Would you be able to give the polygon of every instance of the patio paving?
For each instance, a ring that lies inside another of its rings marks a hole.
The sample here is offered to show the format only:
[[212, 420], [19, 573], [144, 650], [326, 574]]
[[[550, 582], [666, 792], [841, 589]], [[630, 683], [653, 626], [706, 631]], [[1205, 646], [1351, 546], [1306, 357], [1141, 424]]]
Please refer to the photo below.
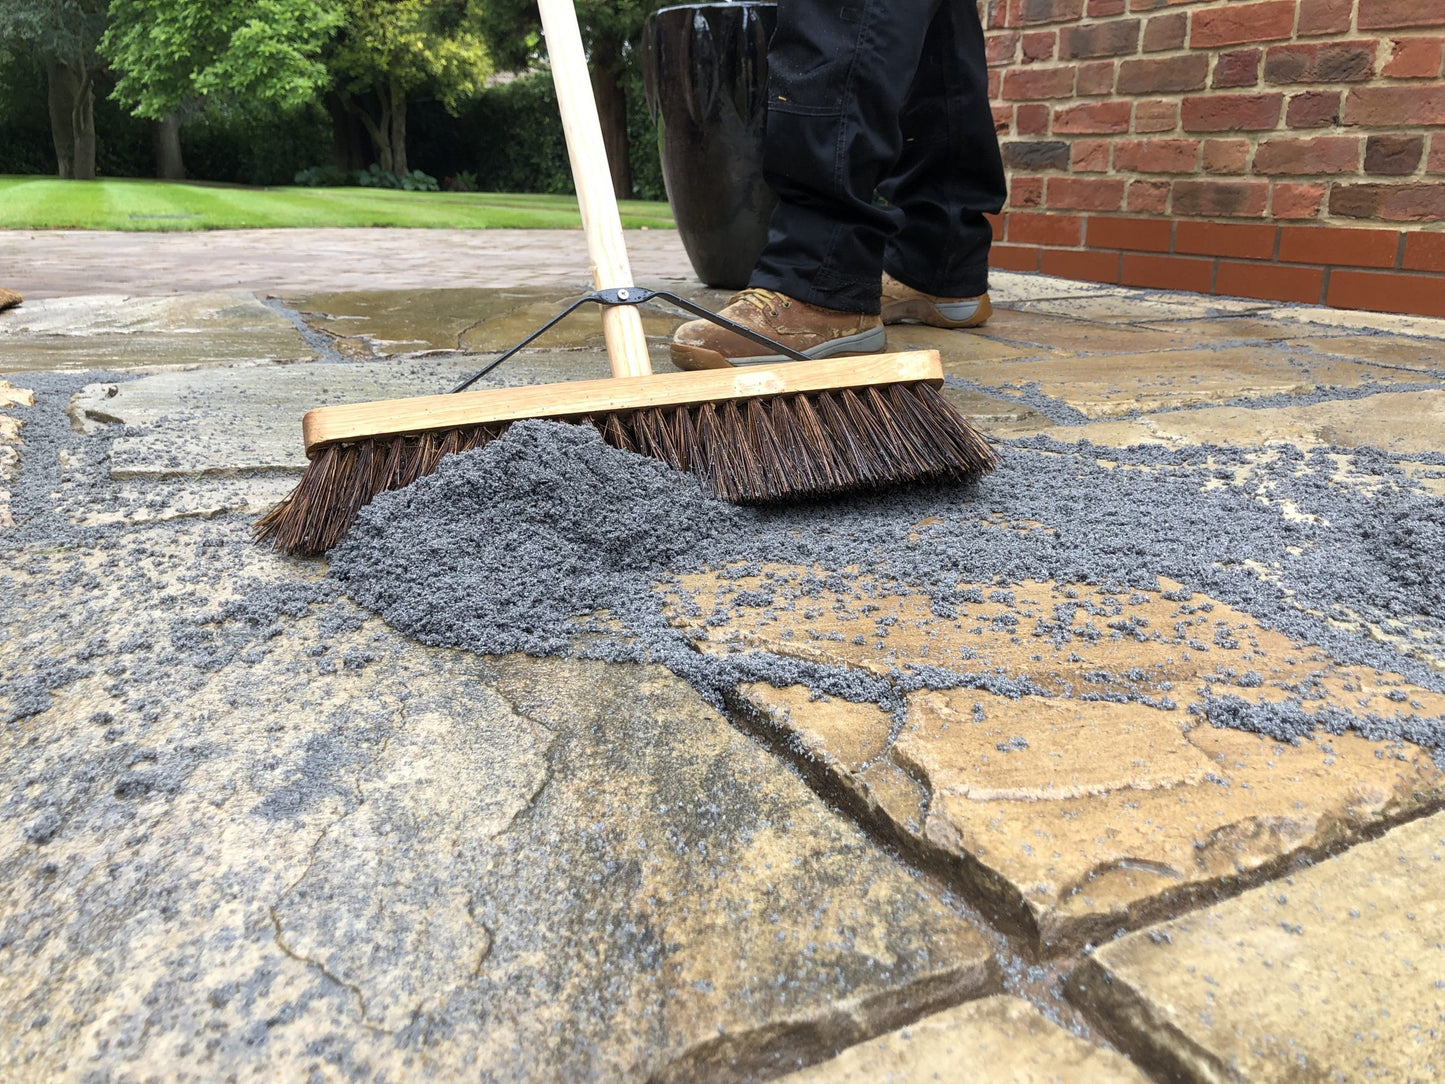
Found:
[[[695, 571], [658, 581], [649, 603], [706, 665], [743, 657], [869, 694], [829, 695], [802, 680], [740, 680], [719, 695], [658, 664], [478, 654], [411, 639], [353, 601], [320, 561], [285, 560], [250, 544], [250, 523], [292, 486], [302, 465], [299, 414], [309, 406], [442, 390], [581, 291], [586, 262], [575, 231], [243, 231], [206, 236], [0, 234], [0, 266], [28, 301], [0, 317], [0, 714], [5, 721], [0, 856], [0, 1077], [19, 1079], [273, 1078], [352, 1079], [918, 1080], [986, 1065], [1002, 1080], [1427, 1079], [1445, 1067], [1445, 910], [1445, 606], [1427, 557], [1445, 498], [1445, 323], [996, 274], [994, 319], [977, 333], [891, 327], [891, 348], [939, 348], [952, 401], [1014, 458], [1051, 456], [1096, 478], [1175, 474], [1178, 505], [1153, 509], [1162, 537], [1209, 529], [1191, 498], [1230, 493], [1273, 525], [1321, 520], [1284, 482], [1296, 475], [1380, 515], [1378, 547], [1426, 554], [1416, 584], [1373, 602], [1342, 581], [1301, 588], [1265, 550], [1238, 555], [1255, 586], [1235, 595], [1165, 575], [1148, 587], [1050, 575], [1023, 559], [998, 577], [956, 568], [956, 606], [848, 555]], [[508, 384], [602, 376], [598, 320], [581, 313], [496, 375]], [[639, 279], [717, 305], [724, 297], [692, 280], [675, 234], [628, 234]], [[1067, 503], [1033, 520], [981, 501], [965, 527], [1040, 546], [1074, 528]], [[676, 316], [652, 306], [643, 315], [659, 370]], [[924, 552], [958, 526], [922, 520], [900, 526]], [[602, 614], [577, 644], [635, 636]]]

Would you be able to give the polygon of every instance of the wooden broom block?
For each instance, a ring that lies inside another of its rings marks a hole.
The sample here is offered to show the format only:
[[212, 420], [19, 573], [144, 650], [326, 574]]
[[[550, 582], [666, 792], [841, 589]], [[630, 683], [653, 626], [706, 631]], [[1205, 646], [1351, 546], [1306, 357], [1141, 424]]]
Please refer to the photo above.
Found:
[[751, 398], [915, 382], [941, 385], [943, 377], [939, 352], [930, 350], [889, 354], [867, 355], [771, 365], [657, 374], [484, 390], [317, 408], [304, 414], [303, 433], [308, 455], [326, 444], [534, 418], [560, 419]]

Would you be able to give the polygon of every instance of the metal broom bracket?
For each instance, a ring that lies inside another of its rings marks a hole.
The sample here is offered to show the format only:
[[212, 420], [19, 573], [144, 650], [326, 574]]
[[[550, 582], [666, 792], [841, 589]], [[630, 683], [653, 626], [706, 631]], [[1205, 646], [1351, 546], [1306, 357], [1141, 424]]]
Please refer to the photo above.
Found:
[[696, 317], [703, 319], [796, 361], [812, 360], [805, 354], [671, 292], [627, 286], [599, 290], [576, 299], [562, 311], [498, 357], [451, 389], [451, 393], [461, 392], [489, 373], [567, 317], [584, 304], [595, 303], [602, 307], [634, 306], [655, 300], [661, 300]]

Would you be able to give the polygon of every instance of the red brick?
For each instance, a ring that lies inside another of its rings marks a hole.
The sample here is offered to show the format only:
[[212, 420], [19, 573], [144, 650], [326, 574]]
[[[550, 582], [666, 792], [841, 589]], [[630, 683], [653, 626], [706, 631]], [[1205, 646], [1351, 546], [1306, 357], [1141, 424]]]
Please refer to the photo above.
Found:
[[1392, 29], [1412, 27], [1445, 26], [1445, 8], [1432, 0], [1360, 0], [1358, 22], [1359, 29]]
[[1010, 217], [1008, 239], [1015, 243], [1069, 247], [1078, 247], [1083, 243], [1083, 219], [1077, 216], [1048, 213], [1029, 213], [1015, 212]]
[[1043, 179], [1035, 177], [1016, 177], [1011, 179], [1009, 186], [1009, 207], [1040, 207], [1043, 202]]
[[[1401, 265], [1403, 269], [1439, 272], [1445, 273], [1445, 232], [1431, 232], [1413, 231], [1407, 235], [1403, 259]], [[1091, 222], [1089, 228], [1092, 237], [1093, 227]]]
[[1291, 96], [1286, 112], [1286, 123], [1291, 128], [1309, 129], [1335, 126], [1339, 123], [1341, 96], [1340, 92], [1309, 91]]
[[1116, 253], [1059, 249], [1045, 249], [1040, 252], [1039, 268], [1042, 273], [1070, 279], [1101, 282], [1113, 284], [1119, 282], [1120, 255]]
[[1345, 228], [1325, 226], [1282, 226], [1280, 230], [1279, 260], [1288, 263], [1304, 263], [1347, 267], [1394, 268], [1398, 254], [1400, 233], [1394, 230]]
[[1191, 13], [1189, 44], [1193, 48], [1217, 48], [1232, 45], [1290, 38], [1293, 30], [1296, 12], [1294, 0], [1266, 0], [1266, 2], [1249, 4], [1232, 4], [1226, 7]]
[[1073, 67], [1056, 67], [1052, 68], [1015, 68], [1004, 72], [1002, 83], [1002, 97], [1011, 100], [1055, 100], [1072, 96], [1074, 89], [1074, 79], [1075, 71]]
[[987, 69], [987, 95], [990, 101], [995, 101], [1001, 98], [1002, 81], [1003, 71], [996, 69]]
[[1053, 117], [1053, 133], [1100, 134], [1128, 132], [1132, 107], [1129, 101], [1110, 101], [1082, 103], [1055, 110]]
[[1326, 189], [1325, 185], [1278, 182], [1272, 186], [1270, 205], [1270, 216], [1277, 220], [1296, 220], [1317, 218], [1323, 205]]
[[1060, 59], [1085, 59], [1103, 57], [1125, 56], [1135, 53], [1138, 49], [1141, 33], [1141, 19], [1117, 19], [1104, 22], [1066, 26], [1058, 32]]
[[1141, 134], [1173, 131], [1179, 125], [1179, 105], [1171, 101], [1155, 99], [1135, 102], [1134, 113], [1134, 131]]
[[1003, 67], [1014, 63], [1020, 42], [1020, 34], [1016, 31], [989, 32], [986, 36], [986, 54], [987, 64], [991, 67]]
[[996, 135], [1006, 135], [1010, 133], [1012, 126], [1013, 106], [1005, 106], [993, 105], [991, 109]]
[[1127, 7], [1127, 0], [1088, 0], [1087, 7], [1087, 15], [1097, 18], [1123, 13]]
[[1264, 260], [1273, 258], [1277, 231], [1274, 225], [1232, 224], [1205, 222], [1179, 222], [1176, 231], [1174, 252], [1187, 254]]
[[1361, 139], [1350, 137], [1287, 138], [1266, 139], [1260, 143], [1254, 156], [1253, 169], [1256, 174], [1271, 175], [1334, 175], [1359, 172]]
[[1283, 267], [1273, 264], [1220, 261], [1216, 275], [1214, 292], [1220, 295], [1303, 303], [1320, 303], [1323, 294], [1324, 272], [1322, 268]]
[[1252, 144], [1247, 139], [1212, 139], [1204, 142], [1202, 154], [1202, 165], [1205, 172], [1212, 174], [1235, 174], [1247, 172]]
[[1175, 139], [1122, 140], [1115, 144], [1113, 163], [1115, 170], [1142, 173], [1194, 173], [1198, 167], [1199, 141]]
[[1445, 132], [1432, 136], [1430, 153], [1427, 163], [1427, 172], [1435, 174], [1445, 174]]
[[1111, 60], [1082, 63], [1078, 67], [1076, 95], [1081, 97], [1100, 96], [1108, 96], [1114, 93], [1115, 74], [1116, 62]]
[[993, 214], [984, 212], [984, 217], [990, 225], [992, 238], [996, 240], [1004, 239], [1007, 229], [1008, 215], [1004, 213]]
[[1107, 172], [1109, 168], [1110, 152], [1110, 143], [1106, 140], [1078, 140], [1073, 143], [1071, 154], [1070, 169], [1076, 173]]
[[1117, 211], [1122, 207], [1125, 184], [1123, 179], [1055, 177], [1047, 179], [1046, 190], [1046, 204], [1050, 210], [1067, 209], [1098, 211]]
[[1183, 99], [1181, 116], [1184, 131], [1272, 130], [1277, 126], [1283, 101], [1282, 93], [1249, 95], [1221, 95], [1205, 97], [1192, 97]]
[[1016, 0], [1010, 3], [1010, 25], [1019, 26], [1072, 21], [1079, 19], [1083, 13], [1085, 0]]
[[1168, 220], [1096, 216], [1089, 216], [1086, 234], [1087, 244], [1092, 248], [1120, 249], [1156, 252], [1170, 252], [1172, 241], [1173, 223]]
[[1261, 182], [1242, 182], [1211, 180], [1179, 180], [1174, 183], [1172, 205], [1174, 214], [1199, 217], [1234, 217], [1257, 218], [1264, 214], [1268, 196], [1268, 184]]
[[1350, 29], [1354, 0], [1299, 0], [1299, 14], [1296, 34], [1301, 37], [1347, 33]]
[[1416, 172], [1423, 158], [1425, 139], [1420, 135], [1392, 135], [1382, 134], [1369, 136], [1366, 142], [1364, 164], [1365, 173], [1373, 175], [1407, 176]]
[[1396, 222], [1445, 222], [1445, 181], [1409, 184], [1371, 184], [1335, 185], [1330, 193], [1329, 209], [1331, 214], [1353, 218], [1364, 218]]
[[1331, 84], [1367, 81], [1375, 75], [1376, 41], [1349, 41], [1273, 46], [1267, 50], [1264, 67], [1264, 81], [1271, 84], [1293, 84], [1310, 83]]
[[1021, 48], [1021, 57], [1024, 62], [1046, 61], [1054, 59], [1057, 40], [1057, 31], [1049, 30], [1022, 34], [1020, 42]]
[[1331, 275], [1326, 302], [1333, 307], [1445, 317], [1445, 279], [1438, 275], [1389, 273], [1335, 270]]
[[1020, 104], [1015, 111], [1015, 130], [1018, 135], [1042, 135], [1048, 133], [1051, 110], [1047, 104]]
[[1027, 272], [1037, 272], [1039, 261], [1039, 250], [1035, 247], [1026, 247], [995, 243], [990, 249], [989, 258], [989, 267], [1004, 270]]
[[1258, 84], [1261, 59], [1264, 51], [1257, 48], [1230, 51], [1221, 54], [1216, 61], [1211, 85], [1216, 89], [1254, 86]]
[[1345, 97], [1344, 124], [1377, 127], [1409, 127], [1445, 125], [1445, 85], [1422, 86], [1363, 87], [1351, 89]]
[[1180, 93], [1204, 89], [1206, 84], [1209, 63], [1207, 54], [1191, 53], [1175, 57], [1132, 59], [1122, 61], [1119, 66], [1118, 88], [1119, 94], [1130, 95]]
[[1440, 75], [1445, 54], [1445, 38], [1409, 38], [1391, 40], [1391, 54], [1382, 71], [1383, 76], [1393, 78], [1434, 78]]
[[1214, 261], [1171, 256], [1130, 254], [1126, 253], [1123, 257], [1119, 283], [1126, 285], [1204, 293], [1210, 293], [1213, 279]]
[[1187, 34], [1187, 14], [1181, 12], [1157, 16], [1146, 20], [1142, 46], [1144, 52], [1154, 52], [1178, 49], [1183, 48]]
[[1131, 213], [1144, 214], [1166, 214], [1172, 189], [1171, 181], [1157, 181], [1133, 180], [1128, 184], [1126, 203], [1126, 210]]

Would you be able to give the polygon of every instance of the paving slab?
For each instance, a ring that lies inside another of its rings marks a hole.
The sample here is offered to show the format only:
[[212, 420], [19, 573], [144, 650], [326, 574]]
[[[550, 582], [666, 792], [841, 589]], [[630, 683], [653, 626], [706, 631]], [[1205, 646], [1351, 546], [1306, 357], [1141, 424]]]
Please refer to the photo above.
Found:
[[927, 1017], [907, 1027], [849, 1049], [835, 1059], [780, 1078], [787, 1084], [918, 1084], [928, 1081], [965, 1080], [988, 1084], [1063, 1084], [1086, 1081], [1102, 1084], [1142, 1083], [1148, 1079], [1123, 1056], [1083, 1041], [1049, 1021], [1023, 999], [997, 996], [977, 1000]]
[[152, 297], [118, 294], [29, 300], [18, 308], [0, 314], [0, 371], [91, 369], [170, 366], [220, 365], [257, 360], [310, 360], [312, 352], [293, 323], [249, 293], [212, 291], [167, 297]]
[[5, 1020], [0, 1075], [17, 1079], [193, 1077], [462, 1077], [484, 1066], [493, 1078], [739, 1079], [828, 1057], [841, 1047], [997, 985], [985, 936], [665, 670], [598, 663], [494, 659], [409, 643], [345, 602], [315, 571], [248, 546], [243, 521], [131, 528], [100, 546], [32, 547], [4, 554], [0, 595], [41, 591], [47, 610], [6, 607], [0, 617], [0, 709], [9, 791], [0, 812], [0, 1018]]
[[1184, 1081], [1428, 1081], [1445, 1074], [1445, 815], [1435, 815], [1395, 829], [1344, 854], [1223, 903], [1107, 945], [1081, 964], [1070, 980], [1070, 993], [1161, 1078]]
[[[995, 598], [964, 607], [958, 620], [938, 620], [926, 596], [890, 594], [885, 585], [808, 592], [806, 606], [763, 610], [720, 606], [733, 592], [784, 591], [789, 580], [827, 583], [827, 569], [767, 568], [758, 576], [691, 575], [674, 588], [674, 619], [697, 629], [704, 651], [760, 651], [822, 665], [856, 669], [903, 684], [918, 667], [997, 676], [996, 688], [940, 689], [907, 694], [902, 716], [871, 704], [817, 696], [811, 689], [756, 683], [739, 688], [734, 706], [765, 733], [783, 738], [818, 785], [930, 864], [949, 870], [1004, 921], [1048, 951], [1065, 951], [1153, 921], [1222, 889], [1247, 884], [1445, 802], [1445, 774], [1426, 751], [1395, 747], [1383, 758], [1378, 744], [1354, 734], [1326, 735], [1296, 744], [1210, 725], [1208, 703], [1225, 695], [1251, 703], [1279, 703], [1309, 684], [1326, 704], [1393, 716], [1405, 703], [1428, 718], [1445, 718], [1445, 697], [1393, 675], [1339, 664], [1324, 652], [1265, 627], [1246, 613], [1198, 594], [1180, 602], [1174, 589], [1130, 592], [1128, 602], [1090, 585], [1046, 582], [962, 585], [959, 591]], [[1092, 613], [1114, 613], [1116, 631], [1099, 637], [1019, 637], [1015, 630], [1062, 608], [1081, 629]], [[1202, 620], [1213, 649], [1199, 642]]]

